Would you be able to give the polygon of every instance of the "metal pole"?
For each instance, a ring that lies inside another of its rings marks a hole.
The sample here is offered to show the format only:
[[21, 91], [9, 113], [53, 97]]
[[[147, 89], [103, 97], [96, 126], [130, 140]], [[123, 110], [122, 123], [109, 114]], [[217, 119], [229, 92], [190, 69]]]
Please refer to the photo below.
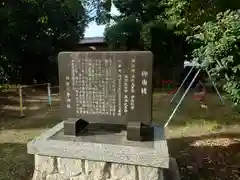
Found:
[[224, 101], [221, 95], [216, 86], [215, 82], [212, 80], [211, 75], [210, 75], [208, 70], [206, 70], [206, 71], [213, 86], [219, 97], [222, 104], [224, 105]]
[[22, 92], [22, 88], [23, 87], [19, 86], [19, 100], [20, 114], [20, 118], [25, 117], [25, 115], [23, 111], [23, 105]]
[[51, 84], [49, 83], [47, 83], [48, 97], [48, 104], [51, 108], [52, 103], [51, 92]]
[[180, 86], [177, 90], [173, 97], [174, 98], [172, 98], [170, 103], [172, 103], [176, 96], [179, 92], [185, 82], [193, 70], [194, 68], [194, 66], [192, 66], [192, 67], [183, 81]]
[[168, 120], [165, 124], [164, 127], [167, 127], [170, 122], [172, 119], [177, 110], [181, 104], [183, 100], [187, 94], [190, 89], [192, 85], [196, 79], [201, 70], [200, 68], [195, 75], [193, 79], [188, 87], [182, 96], [179, 102], [173, 111]]
[[[221, 67], [225, 67], [217, 60], [216, 60], [220, 68]], [[229, 78], [227, 74], [226, 73], [224, 74], [226, 79], [227, 79], [228, 82], [229, 80]]]

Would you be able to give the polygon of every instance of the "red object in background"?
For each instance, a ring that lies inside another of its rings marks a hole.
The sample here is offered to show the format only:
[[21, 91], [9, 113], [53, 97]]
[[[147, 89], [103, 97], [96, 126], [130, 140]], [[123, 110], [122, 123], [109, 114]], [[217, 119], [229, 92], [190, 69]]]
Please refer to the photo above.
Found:
[[[164, 84], [170, 85], [174, 82], [171, 80], [161, 80], [161, 83]], [[166, 93], [170, 94], [174, 94], [177, 90], [177, 88], [173, 88], [175, 89], [171, 89]]]
[[160, 83], [165, 84], [169, 84], [174, 82], [171, 80], [162, 80], [162, 82]]
[[177, 90], [177, 88], [172, 90], [166, 93], [170, 94], [174, 94]]
[[[199, 101], [203, 100], [205, 95], [201, 93], [197, 93], [193, 95], [192, 98], [197, 101]], [[167, 84], [168, 85], [174, 82], [171, 80], [162, 80], [161, 83], [163, 84]], [[172, 94], [176, 93], [176, 92], [178, 88], [173, 88], [175, 89], [170, 89], [168, 92], [167, 90], [167, 94]]]

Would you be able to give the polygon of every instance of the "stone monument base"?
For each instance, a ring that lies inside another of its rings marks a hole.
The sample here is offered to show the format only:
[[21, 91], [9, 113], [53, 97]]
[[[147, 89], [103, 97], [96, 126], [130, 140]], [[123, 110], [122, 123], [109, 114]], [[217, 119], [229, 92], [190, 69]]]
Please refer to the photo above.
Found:
[[[126, 131], [116, 134], [109, 134], [97, 135], [98, 139], [93, 140], [93, 136], [86, 137], [88, 136], [73, 138], [75, 137], [67, 137], [62, 134], [63, 127], [63, 122], [43, 134], [28, 144], [28, 153], [35, 155], [35, 168], [33, 178], [33, 180], [166, 180], [171, 179], [176, 180], [180, 179], [176, 165], [170, 157], [169, 159], [167, 145], [166, 141], [162, 139], [161, 131], [156, 126], [156, 138], [154, 142], [128, 142], [124, 140]], [[170, 176], [165, 176], [165, 172], [169, 171]], [[171, 164], [174, 164], [175, 168], [171, 170]], [[121, 144], [113, 144], [113, 140]], [[102, 142], [105, 138], [106, 142]], [[88, 138], [92, 139], [88, 142]]]
[[163, 169], [159, 168], [147, 167], [135, 165], [121, 164], [115, 163], [101, 162], [85, 160], [56, 157], [44, 156], [35, 155], [35, 172], [34, 170], [33, 180], [163, 180]]

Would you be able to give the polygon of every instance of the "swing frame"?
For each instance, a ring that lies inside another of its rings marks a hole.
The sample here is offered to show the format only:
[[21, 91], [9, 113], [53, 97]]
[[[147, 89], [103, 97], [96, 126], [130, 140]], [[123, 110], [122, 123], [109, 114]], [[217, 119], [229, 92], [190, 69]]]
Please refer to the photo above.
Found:
[[[191, 82], [188, 86], [187, 88], [181, 97], [181, 98], [178, 102], [178, 103], [172, 112], [164, 126], [165, 127], [167, 127], [170, 122], [178, 109], [184, 99], [192, 86], [198, 76], [200, 72], [204, 70], [207, 74], [215, 90], [216, 91], [219, 98], [223, 106], [225, 104], [223, 99], [218, 89], [209, 72], [206, 67], [203, 67], [203, 65], [199, 65], [197, 62], [196, 64], [192, 64], [187, 66], [192, 66], [188, 73], [181, 84], [178, 88], [176, 92], [172, 98], [170, 103], [172, 104], [177, 95], [180, 91], [186, 81], [190, 75], [194, 68], [198, 68], [198, 70], [194, 76]], [[186, 67], [185, 65], [184, 69]]]

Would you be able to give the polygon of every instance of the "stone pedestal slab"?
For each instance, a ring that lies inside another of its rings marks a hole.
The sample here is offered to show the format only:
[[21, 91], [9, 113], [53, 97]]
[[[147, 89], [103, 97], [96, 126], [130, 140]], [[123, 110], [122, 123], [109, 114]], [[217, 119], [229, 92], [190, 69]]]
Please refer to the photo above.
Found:
[[70, 137], [63, 135], [63, 123], [62, 122], [41, 135], [32, 141], [28, 143], [28, 153], [35, 155], [35, 169], [33, 177], [33, 180], [164, 180], [163, 170], [169, 168], [169, 158], [166, 140], [165, 141], [161, 128], [156, 126], [155, 131], [155, 140], [150, 142], [130, 142], [126, 140], [126, 132], [122, 132], [117, 134], [107, 134], [92, 136], [92, 135], [81, 137]]

